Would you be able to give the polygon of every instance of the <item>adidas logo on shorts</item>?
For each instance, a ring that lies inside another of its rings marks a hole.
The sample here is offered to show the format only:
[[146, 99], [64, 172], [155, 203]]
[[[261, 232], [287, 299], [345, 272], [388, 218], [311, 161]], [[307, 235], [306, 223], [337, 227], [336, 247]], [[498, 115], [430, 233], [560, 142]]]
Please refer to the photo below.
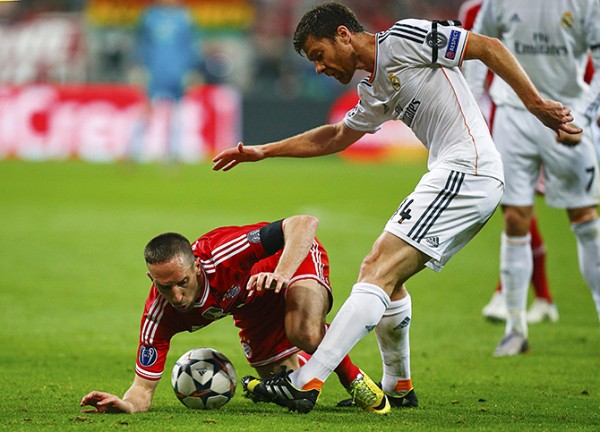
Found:
[[432, 247], [435, 248], [439, 247], [439, 237], [435, 236], [433, 237], [428, 237], [424, 239], [427, 244]]

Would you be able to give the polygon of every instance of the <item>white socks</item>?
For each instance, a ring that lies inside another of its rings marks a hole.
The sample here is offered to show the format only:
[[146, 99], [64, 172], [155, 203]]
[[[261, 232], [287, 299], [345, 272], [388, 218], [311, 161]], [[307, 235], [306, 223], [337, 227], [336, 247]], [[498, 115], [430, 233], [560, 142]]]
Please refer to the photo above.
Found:
[[412, 315], [412, 306], [410, 294], [404, 298], [390, 303], [376, 329], [377, 339], [383, 363], [383, 369], [382, 388], [388, 394], [395, 394], [403, 395], [412, 388], [412, 383], [410, 379], [410, 355], [409, 332]]
[[571, 228], [575, 235], [577, 240], [577, 246], [580, 270], [592, 293], [598, 315], [600, 320], [600, 218], [596, 218], [592, 220], [580, 223], [572, 224]]
[[390, 302], [390, 298], [382, 289], [372, 284], [364, 283], [356, 283], [353, 288], [351, 294], [337, 313], [318, 348], [306, 364], [298, 370], [290, 374], [291, 381], [297, 388], [301, 388], [315, 379], [324, 382], [355, 344], [377, 326]]
[[502, 232], [501, 241], [500, 266], [502, 289], [506, 299], [508, 314], [506, 324], [505, 334], [515, 331], [528, 338], [528, 331], [526, 317], [527, 293], [533, 270], [533, 261], [531, 247], [531, 236], [529, 233], [525, 236], [508, 236]]

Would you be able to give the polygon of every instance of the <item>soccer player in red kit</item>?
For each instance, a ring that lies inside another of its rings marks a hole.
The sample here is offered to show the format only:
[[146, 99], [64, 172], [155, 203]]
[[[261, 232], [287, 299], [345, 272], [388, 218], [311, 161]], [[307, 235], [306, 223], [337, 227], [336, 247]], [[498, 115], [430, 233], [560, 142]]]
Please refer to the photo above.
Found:
[[[329, 260], [325, 250], [315, 236], [319, 220], [312, 216], [293, 216], [276, 222], [218, 228], [205, 234], [191, 244], [184, 236], [174, 233], [161, 234], [150, 241], [144, 251], [148, 277], [153, 281], [142, 318], [134, 381], [122, 398], [108, 393], [94, 391], [83, 397], [80, 405], [95, 407], [87, 412], [130, 413], [147, 411], [164, 370], [171, 339], [176, 333], [196, 331], [225, 316], [232, 315], [247, 359], [261, 377], [267, 377], [284, 366], [291, 369], [299, 368], [299, 352], [313, 353], [325, 334], [325, 317], [332, 304], [332, 295], [329, 280]], [[371, 402], [362, 400], [364, 395], [358, 391], [369, 378], [346, 356], [336, 371], [342, 383], [360, 406]]]

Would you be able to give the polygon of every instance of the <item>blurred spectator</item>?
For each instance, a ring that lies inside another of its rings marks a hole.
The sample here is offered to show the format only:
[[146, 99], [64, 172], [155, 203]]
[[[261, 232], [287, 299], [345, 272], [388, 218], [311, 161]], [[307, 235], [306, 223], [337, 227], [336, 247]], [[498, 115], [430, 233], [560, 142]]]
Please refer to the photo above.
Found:
[[142, 159], [144, 138], [148, 129], [149, 121], [156, 111], [167, 117], [168, 160], [176, 160], [179, 154], [180, 136], [178, 113], [179, 103], [189, 84], [199, 81], [200, 56], [196, 44], [194, 25], [187, 9], [180, 4], [179, 0], [156, 0], [153, 5], [146, 9], [142, 15], [138, 27], [137, 38], [138, 50], [143, 68], [141, 76], [146, 85], [147, 103], [140, 119], [134, 128], [131, 151], [131, 158]]

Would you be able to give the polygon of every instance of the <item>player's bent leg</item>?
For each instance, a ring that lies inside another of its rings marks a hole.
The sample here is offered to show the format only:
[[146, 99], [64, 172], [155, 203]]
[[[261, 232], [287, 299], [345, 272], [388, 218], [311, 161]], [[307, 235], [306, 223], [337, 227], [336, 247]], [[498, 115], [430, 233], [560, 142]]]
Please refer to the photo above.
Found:
[[308, 353], [313, 353], [324, 336], [325, 330], [325, 318], [330, 306], [329, 293], [321, 284], [314, 280], [308, 279], [293, 282], [286, 290], [286, 302], [285, 325], [286, 334], [288, 338], [295, 346]]
[[[290, 342], [308, 354], [314, 353], [324, 336], [326, 327], [325, 318], [330, 306], [330, 292], [316, 280], [306, 279], [297, 281], [288, 287], [286, 294], [286, 307], [285, 324], [286, 334]], [[360, 371], [351, 361], [347, 354], [335, 370], [342, 384], [345, 388], [356, 378]], [[297, 370], [295, 367], [290, 370]]]
[[[403, 407], [416, 407], [418, 403], [412, 384], [410, 368], [410, 355], [409, 332], [412, 315], [412, 305], [411, 298], [403, 284], [392, 293], [391, 301], [376, 328], [377, 339], [380, 353], [383, 360], [383, 380], [376, 385], [383, 390], [392, 406]], [[339, 407], [360, 405], [351, 398], [338, 403]]]
[[[401, 239], [390, 233], [384, 232], [376, 241], [371, 252], [363, 261], [359, 278], [360, 283], [366, 282], [377, 286], [384, 287], [394, 301], [389, 303], [377, 327], [377, 336], [384, 365], [396, 363], [391, 369], [384, 370], [385, 379], [394, 380], [394, 388], [397, 382], [410, 383], [410, 365], [409, 361], [410, 351], [408, 340], [408, 325], [410, 321], [410, 298], [403, 284], [409, 277], [421, 270], [430, 258]], [[391, 394], [384, 393], [381, 385], [374, 384], [367, 376], [360, 385], [374, 394], [381, 392], [385, 399], [380, 399], [386, 404], [379, 407], [371, 404], [371, 409], [367, 408], [356, 399], [357, 391], [351, 391], [352, 399], [341, 402], [339, 406], [348, 406], [357, 405], [374, 412], [383, 413], [388, 412], [392, 399], [396, 406], [417, 406], [418, 402], [411, 384], [402, 394], [395, 391]]]
[[[291, 342], [307, 353], [313, 353], [322, 339], [325, 327], [324, 323], [325, 317], [330, 305], [329, 300], [329, 292], [316, 281], [308, 279], [298, 281], [290, 286], [286, 292], [286, 331]], [[351, 361], [350, 357], [346, 355], [334, 371], [338, 376], [341, 383], [352, 396], [359, 406], [368, 411], [378, 413], [385, 409], [385, 400], [383, 393], [378, 389], [372, 390], [365, 382], [371, 382], [370, 378], [355, 365]]]
[[410, 277], [419, 272], [425, 267], [425, 263], [429, 261], [430, 257], [425, 254], [398, 237], [388, 232], [384, 231], [375, 242], [370, 253], [362, 262], [358, 278], [359, 282], [364, 282], [375, 285], [379, 287], [391, 296], [397, 286], [403, 285]]

